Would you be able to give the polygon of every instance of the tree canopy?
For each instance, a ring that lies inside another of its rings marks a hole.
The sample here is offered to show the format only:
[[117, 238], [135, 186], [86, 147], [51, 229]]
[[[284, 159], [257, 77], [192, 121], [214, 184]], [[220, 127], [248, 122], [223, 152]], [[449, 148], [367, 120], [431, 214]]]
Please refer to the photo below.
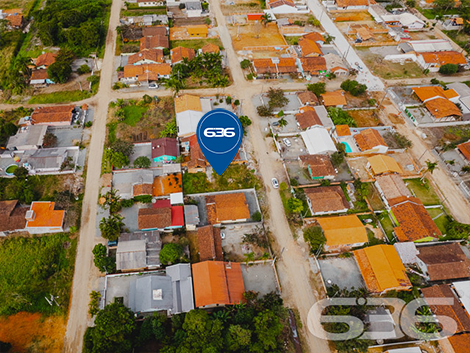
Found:
[[96, 244], [92, 251], [94, 255], [94, 263], [97, 268], [103, 273], [106, 272], [111, 273], [115, 272], [116, 268], [116, 261], [115, 257], [107, 256], [107, 250], [105, 245], [101, 244]]
[[345, 111], [340, 108], [334, 107], [329, 107], [328, 110], [329, 115], [335, 125], [347, 125], [351, 127], [357, 127], [357, 124], [355, 120]]
[[348, 80], [350, 79], [343, 81], [341, 84], [341, 88], [346, 91], [350, 93], [354, 96], [357, 96], [362, 94], [367, 90], [367, 86], [363, 84], [359, 84], [356, 80]]
[[169, 244], [165, 244], [159, 254], [159, 256], [161, 263], [166, 265], [169, 264], [174, 264], [178, 262], [182, 259], [183, 255], [183, 248], [180, 244], [174, 243], [167, 243]]
[[449, 63], [450, 64], [445, 64], [440, 67], [439, 69], [439, 73], [447, 75], [449, 75], [457, 73], [459, 68], [458, 65]]

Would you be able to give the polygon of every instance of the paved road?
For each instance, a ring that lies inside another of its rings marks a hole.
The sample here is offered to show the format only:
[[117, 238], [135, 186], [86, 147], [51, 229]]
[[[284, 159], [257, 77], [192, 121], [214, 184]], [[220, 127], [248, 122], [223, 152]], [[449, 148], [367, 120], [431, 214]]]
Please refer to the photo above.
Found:
[[326, 9], [320, 4], [318, 0], [308, 0], [307, 3], [308, 6], [315, 16], [321, 23], [326, 32], [331, 36], [335, 38], [334, 43], [340, 52], [348, 62], [351, 68], [358, 69], [357, 63], [361, 68], [361, 69], [357, 76], [357, 81], [367, 85], [369, 91], [381, 91], [385, 88], [383, 82], [377, 77], [373, 75], [343, 35], [330, 18]]

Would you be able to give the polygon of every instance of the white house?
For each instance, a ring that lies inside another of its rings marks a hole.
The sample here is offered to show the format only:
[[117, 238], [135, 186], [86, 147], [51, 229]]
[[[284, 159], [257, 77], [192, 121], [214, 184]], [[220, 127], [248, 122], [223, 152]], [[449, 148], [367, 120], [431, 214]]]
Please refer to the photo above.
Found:
[[189, 1], [185, 3], [185, 8], [187, 16], [191, 18], [192, 17], [201, 17], [202, 15], [202, 7], [201, 2], [197, 1]]
[[413, 14], [407, 13], [403, 13], [396, 15], [381, 15], [382, 19], [385, 24], [390, 25], [400, 25], [409, 29], [421, 29], [425, 26], [425, 22], [421, 20]]
[[162, 6], [164, 5], [164, 1], [160, 1], [144, 0], [137, 0], [138, 6], [141, 7], [153, 7]]
[[308, 130], [301, 132], [301, 136], [305, 144], [309, 154], [331, 154], [337, 151], [335, 144], [331, 138], [329, 134], [327, 129], [323, 127], [316, 126]]

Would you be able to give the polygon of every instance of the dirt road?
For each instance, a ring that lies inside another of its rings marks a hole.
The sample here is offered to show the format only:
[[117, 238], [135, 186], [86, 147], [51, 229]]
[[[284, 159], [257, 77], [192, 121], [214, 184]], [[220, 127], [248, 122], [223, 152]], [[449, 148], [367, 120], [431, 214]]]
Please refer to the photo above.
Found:
[[92, 136], [89, 148], [87, 169], [86, 188], [84, 196], [80, 235], [78, 244], [72, 294], [66, 333], [64, 341], [64, 352], [82, 352], [83, 336], [88, 325], [88, 313], [89, 294], [94, 288], [95, 282], [100, 274], [92, 262], [92, 250], [96, 242], [96, 218], [102, 155], [106, 129], [106, 120], [108, 104], [113, 99], [111, 87], [112, 80], [116, 27], [119, 23], [119, 18], [122, 1], [114, 0], [111, 9], [110, 20], [106, 43], [106, 48], [99, 90], [93, 104], [95, 111], [95, 118], [92, 130]]

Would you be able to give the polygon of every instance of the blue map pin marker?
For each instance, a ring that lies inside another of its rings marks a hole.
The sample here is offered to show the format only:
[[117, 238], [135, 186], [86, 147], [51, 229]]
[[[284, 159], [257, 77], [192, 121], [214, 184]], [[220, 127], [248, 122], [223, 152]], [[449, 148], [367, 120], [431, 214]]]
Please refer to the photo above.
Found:
[[197, 138], [200, 147], [204, 155], [217, 174], [221, 175], [228, 167], [237, 153], [242, 141], [243, 133], [243, 128], [237, 116], [228, 110], [222, 109], [215, 109], [205, 114], [199, 122], [196, 130]]

